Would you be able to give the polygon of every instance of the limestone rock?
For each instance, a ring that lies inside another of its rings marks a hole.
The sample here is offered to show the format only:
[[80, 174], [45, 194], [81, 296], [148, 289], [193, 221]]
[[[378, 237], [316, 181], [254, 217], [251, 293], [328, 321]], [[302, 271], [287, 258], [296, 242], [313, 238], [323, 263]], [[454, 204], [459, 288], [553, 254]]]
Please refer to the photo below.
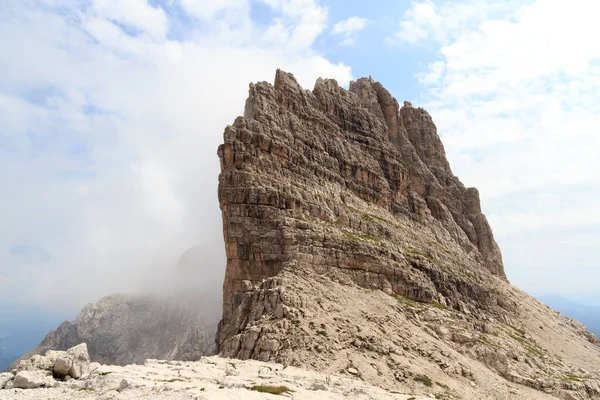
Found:
[[11, 381], [14, 377], [12, 373], [0, 373], [0, 389], [3, 389], [8, 382]]
[[72, 355], [65, 354], [57, 357], [54, 363], [53, 368], [53, 372], [56, 376], [60, 378], [64, 378], [65, 376], [69, 375], [72, 368], [74, 359]]
[[56, 383], [52, 376], [51, 372], [47, 371], [38, 370], [36, 371], [21, 371], [16, 374], [13, 381], [14, 388], [27, 389], [33, 389], [43, 387], [54, 387]]
[[89, 368], [90, 360], [86, 344], [82, 343], [67, 350], [67, 355], [72, 356], [72, 364], [69, 370], [68, 375], [75, 379], [79, 379], [84, 375], [89, 373]]

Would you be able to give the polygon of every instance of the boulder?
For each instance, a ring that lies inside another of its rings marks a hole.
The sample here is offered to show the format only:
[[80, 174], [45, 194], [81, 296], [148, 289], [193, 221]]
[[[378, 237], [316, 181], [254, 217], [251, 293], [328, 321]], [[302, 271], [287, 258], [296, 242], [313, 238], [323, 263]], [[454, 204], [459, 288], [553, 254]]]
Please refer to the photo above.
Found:
[[52, 362], [52, 364], [60, 357], [65, 355], [66, 353], [65, 351], [49, 350], [45, 353], [46, 358]]
[[65, 354], [58, 357], [54, 362], [53, 371], [56, 377], [60, 378], [64, 378], [65, 376], [69, 375], [74, 363], [74, 357], [65, 353]]
[[53, 387], [56, 385], [56, 381], [54, 380], [50, 371], [36, 370], [38, 371], [21, 371], [16, 374], [13, 381], [14, 388], [28, 389], [32, 389], [44, 387]]
[[3, 389], [8, 382], [12, 381], [13, 377], [14, 376], [10, 373], [0, 373], [0, 389]]
[[44, 356], [40, 355], [34, 355], [30, 360], [30, 362], [35, 370], [42, 370], [51, 371], [53, 366], [53, 361]]
[[90, 358], [88, 352], [87, 345], [84, 343], [82, 343], [67, 350], [67, 355], [71, 356], [73, 359], [71, 367], [68, 373], [72, 378], [76, 379], [80, 379], [84, 375], [89, 373], [90, 369], [89, 370]]

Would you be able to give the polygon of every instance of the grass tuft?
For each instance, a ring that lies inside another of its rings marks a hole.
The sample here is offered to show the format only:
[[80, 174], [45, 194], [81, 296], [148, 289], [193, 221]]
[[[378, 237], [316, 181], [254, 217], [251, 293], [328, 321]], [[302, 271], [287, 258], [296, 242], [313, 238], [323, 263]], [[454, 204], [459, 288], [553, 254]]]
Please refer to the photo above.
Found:
[[428, 376], [424, 375], [419, 375], [412, 378], [416, 381], [419, 382], [428, 387], [432, 387], [433, 386], [433, 382], [432, 381]]
[[252, 391], [255, 391], [263, 393], [267, 393], [277, 395], [281, 395], [285, 393], [291, 392], [295, 392], [294, 391], [285, 386], [276, 386], [260, 385], [256, 385], [251, 388]]

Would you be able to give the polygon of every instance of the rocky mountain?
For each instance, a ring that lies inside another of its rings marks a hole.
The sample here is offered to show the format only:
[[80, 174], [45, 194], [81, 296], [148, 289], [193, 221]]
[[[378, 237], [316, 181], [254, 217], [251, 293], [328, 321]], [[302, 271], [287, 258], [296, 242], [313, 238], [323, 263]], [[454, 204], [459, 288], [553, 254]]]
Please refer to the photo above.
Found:
[[140, 293], [118, 294], [109, 295], [94, 304], [88, 304], [72, 322], [65, 321], [56, 329], [49, 333], [39, 345], [10, 365], [9, 370], [15, 366], [19, 360], [31, 358], [34, 354], [44, 354], [49, 350], [66, 350], [81, 343], [86, 343], [92, 361], [107, 364], [124, 365], [134, 363], [142, 363], [149, 358], [169, 360], [196, 360], [205, 355], [215, 354], [215, 335], [221, 307], [221, 266], [216, 264], [209, 254], [215, 254], [204, 247], [196, 247], [185, 252], [171, 273], [160, 281], [160, 287]]
[[329, 372], [355, 370], [361, 379], [387, 389], [413, 393], [430, 392], [443, 399], [540, 399], [545, 398], [600, 399], [600, 342], [579, 323], [564, 317], [508, 283], [500, 251], [480, 206], [478, 190], [465, 187], [452, 172], [432, 118], [426, 111], [405, 101], [402, 107], [379, 82], [364, 77], [343, 90], [334, 80], [318, 79], [312, 91], [302, 89], [292, 75], [278, 70], [274, 85], [264, 82], [251, 85], [244, 115], [224, 130], [224, 142], [217, 151], [221, 162], [219, 194], [227, 259], [223, 298], [223, 316], [217, 336], [220, 356], [271, 361]]

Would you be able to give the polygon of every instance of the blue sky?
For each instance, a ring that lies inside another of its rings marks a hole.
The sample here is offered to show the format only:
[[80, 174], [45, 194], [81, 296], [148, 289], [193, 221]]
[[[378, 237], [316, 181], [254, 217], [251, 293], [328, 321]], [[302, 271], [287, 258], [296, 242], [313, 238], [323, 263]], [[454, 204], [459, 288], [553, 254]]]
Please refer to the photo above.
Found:
[[[352, 79], [370, 75], [385, 85], [400, 102], [408, 100], [432, 113], [454, 172], [466, 185], [479, 187], [485, 210], [502, 250], [509, 279], [527, 292], [600, 293], [600, 271], [596, 253], [600, 245], [600, 163], [596, 154], [600, 146], [600, 50], [595, 40], [600, 34], [596, 19], [600, 6], [586, 0], [573, 0], [568, 7], [556, 0], [460, 0], [374, 0], [368, 3], [332, 0], [6, 0], [0, 10], [0, 54], [0, 184], [4, 189], [0, 219], [0, 299], [73, 310], [108, 293], [159, 284], [161, 277], [186, 249], [200, 243], [212, 245], [211, 258], [224, 259], [220, 216], [216, 191], [218, 167], [216, 152], [224, 127], [242, 113], [249, 82], [273, 79], [276, 67], [292, 72], [307, 89], [320, 77], [336, 78], [343, 87]], [[215, 273], [223, 273], [224, 263], [215, 262]]]

